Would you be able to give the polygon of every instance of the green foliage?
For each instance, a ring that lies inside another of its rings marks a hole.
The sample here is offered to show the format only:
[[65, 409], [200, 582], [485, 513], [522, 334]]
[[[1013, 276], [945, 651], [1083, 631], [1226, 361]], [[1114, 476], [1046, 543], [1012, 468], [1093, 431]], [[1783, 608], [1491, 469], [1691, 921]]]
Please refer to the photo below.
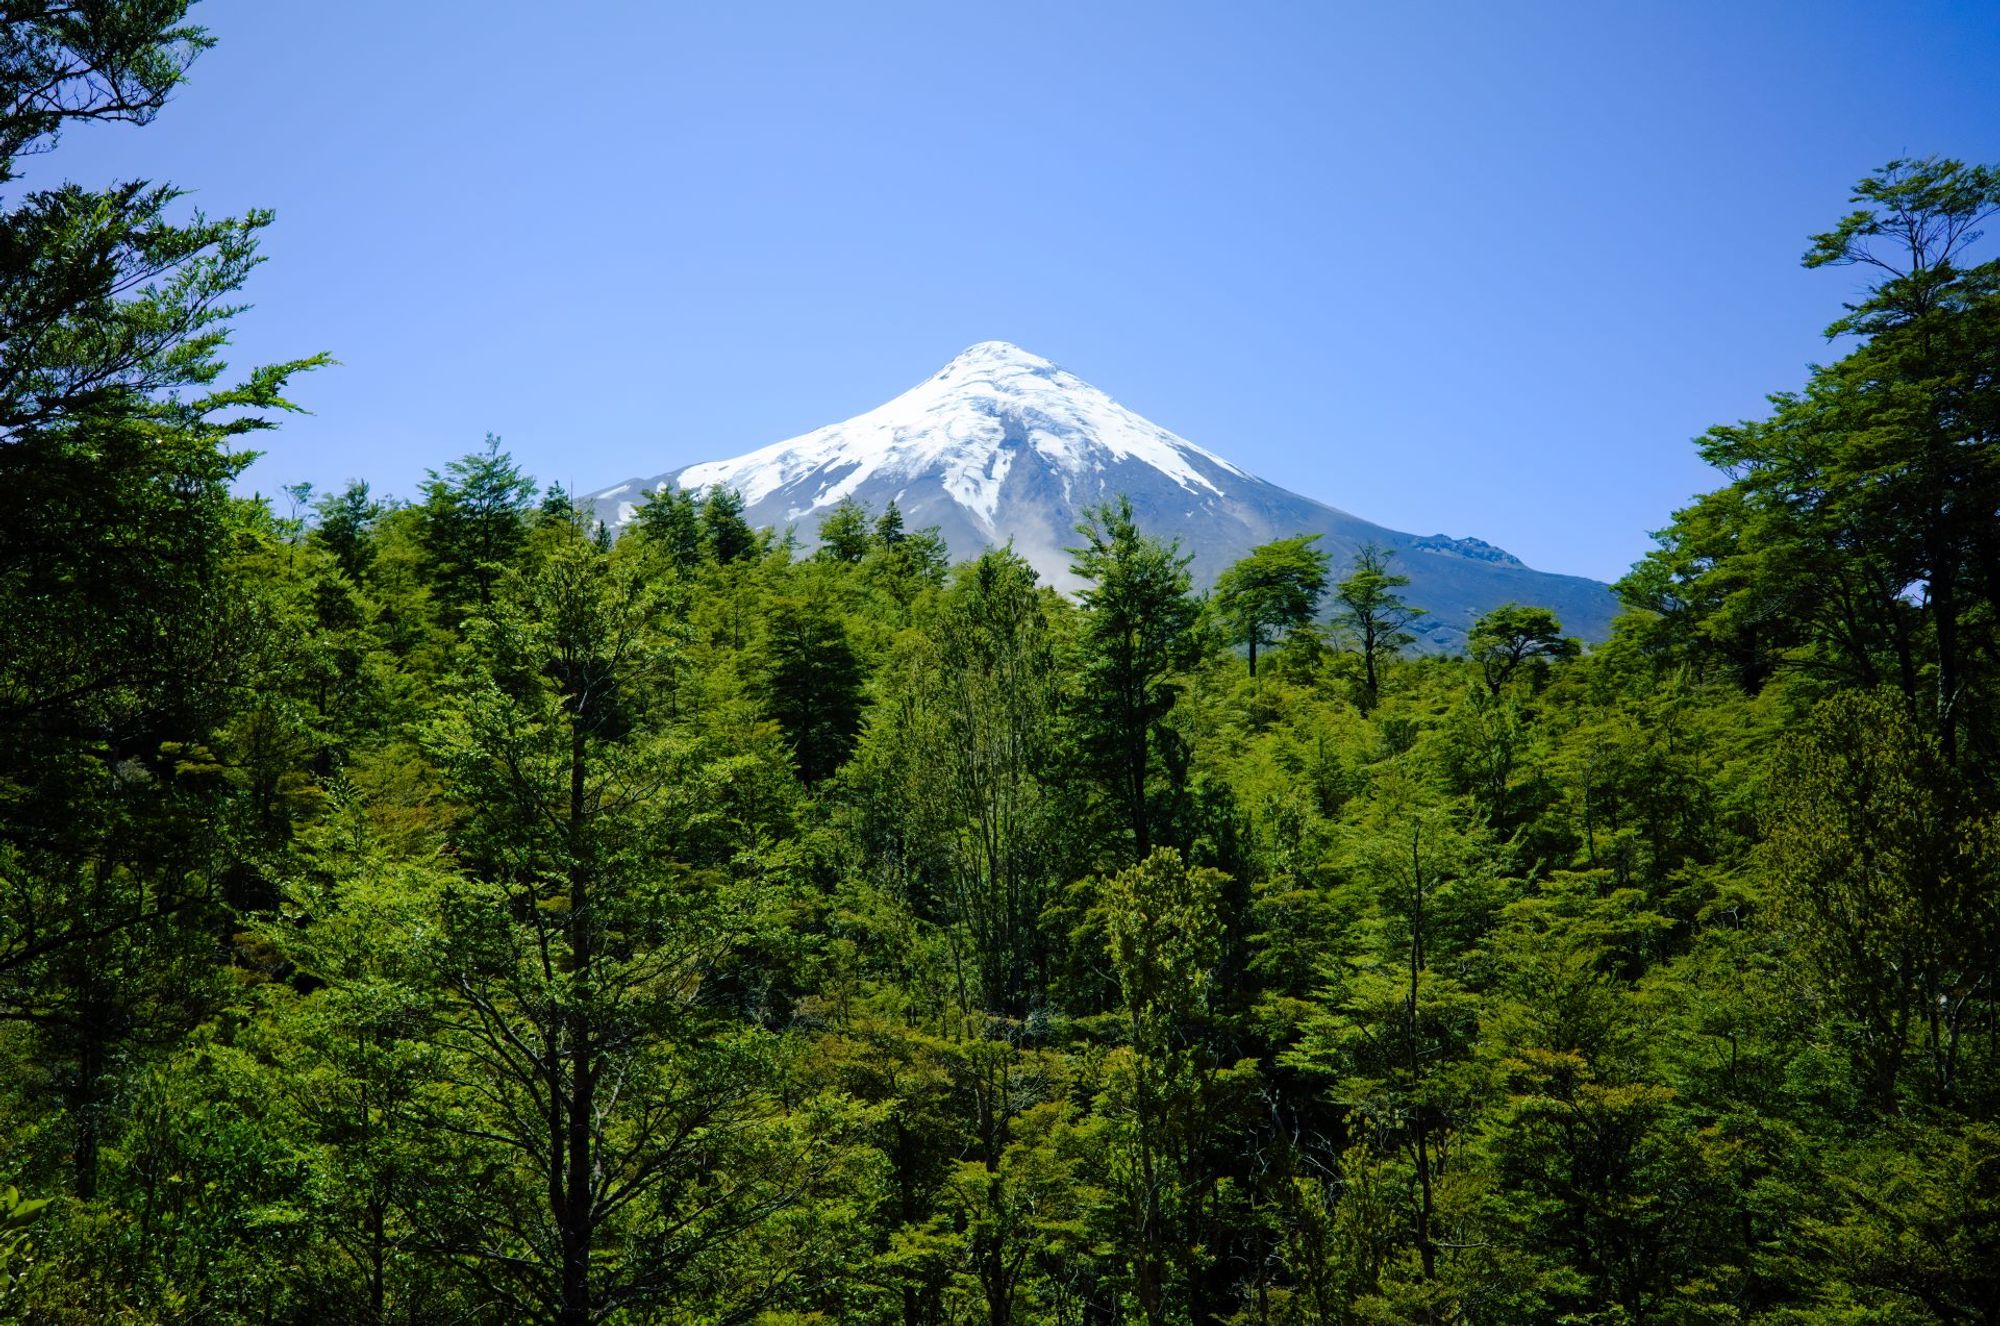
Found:
[[905, 524], [899, 505], [892, 499], [876, 523], [874, 535], [876, 543], [885, 547], [893, 547], [905, 537]]
[[819, 599], [785, 598], [773, 603], [766, 636], [760, 689], [766, 712], [783, 730], [802, 781], [811, 786], [833, 775], [852, 753], [861, 724], [863, 667], [842, 626]]
[[1140, 1320], [1158, 1324], [1181, 1319], [1188, 1306], [1196, 1319], [1213, 1319], [1221, 1305], [1214, 1286], [1215, 1225], [1224, 1199], [1217, 1147], [1255, 1086], [1255, 1062], [1225, 1063], [1212, 1027], [1216, 979], [1224, 954], [1223, 897], [1227, 878], [1214, 869], [1186, 867], [1177, 851], [1164, 847], [1103, 883], [1098, 906], [1125, 1030], [1125, 1046], [1110, 1058], [1102, 1107], [1108, 1121], [1106, 1166], [1118, 1216], [1125, 1285]]
[[1805, 1274], [1823, 1276], [1814, 1298], [1861, 1319], [1976, 1322], [1990, 1316], [2000, 1296], [2000, 1137], [1991, 1123], [1980, 1121], [1955, 1127], [1898, 1127], [1835, 1173], [1831, 1203], [1816, 1207], [1803, 1222]]
[[848, 564], [859, 563], [867, 554], [872, 544], [867, 508], [847, 497], [830, 509], [818, 526], [819, 553], [821, 557]]
[[[204, 1013], [217, 983], [212, 954], [230, 857], [241, 879], [256, 867], [228, 849], [232, 786], [211, 745], [251, 689], [242, 653], [259, 626], [254, 598], [228, 575], [234, 523], [228, 484], [250, 457], [227, 448], [289, 407], [286, 379], [319, 359], [261, 368], [226, 386], [220, 352], [267, 213], [221, 220], [181, 215], [171, 186], [127, 182], [97, 191], [67, 184], [12, 198], [0, 222], [0, 622], [0, 1006], [35, 1065], [16, 1098], [37, 1113], [41, 1148], [62, 1158], [69, 1190], [86, 1198], [97, 1189], [110, 1106], [159, 1043], [170, 1043]], [[13, 180], [19, 156], [49, 149], [68, 123], [150, 120], [206, 38], [182, 22], [185, 4], [17, 5], [0, 17], [0, 78], [11, 91], [0, 112], [0, 183]]]
[[1347, 629], [1355, 640], [1363, 666], [1366, 697], [1371, 704], [1380, 696], [1382, 665], [1415, 641], [1406, 628], [1425, 612], [1406, 603], [1396, 591], [1410, 583], [1408, 578], [1387, 570], [1394, 553], [1370, 544], [1357, 552], [1352, 572], [1338, 583], [1334, 592], [1339, 605], [1334, 620]]
[[0, 1190], [0, 1312], [12, 1319], [18, 1319], [33, 1261], [32, 1227], [50, 1203], [49, 1199], [32, 1199], [23, 1197], [16, 1187], [10, 1185]]
[[2000, 491], [2000, 336], [2000, 263], [1965, 264], [1965, 249], [2000, 205], [2000, 187], [1989, 169], [1930, 159], [1892, 162], [1857, 186], [1856, 200], [1867, 205], [1815, 240], [1806, 264], [1866, 266], [1877, 281], [1829, 332], [1861, 339], [1844, 358], [1813, 370], [1804, 391], [1775, 394], [1771, 417], [1712, 429], [1701, 441], [1703, 457], [1729, 474], [1733, 482], [1678, 514], [1656, 550], [1622, 585], [1630, 600], [1660, 615], [1662, 640], [1701, 658], [1722, 658], [1751, 686], [1778, 672], [1814, 683], [1867, 690], [1889, 685], [1923, 708], [1949, 759], [1992, 763], [1991, 660], [1977, 645], [1995, 615], [1995, 500]]
[[700, 508], [692, 494], [677, 488], [665, 487], [652, 494], [639, 506], [636, 517], [636, 530], [645, 542], [658, 549], [668, 565], [682, 574], [690, 574], [701, 562], [704, 550]]
[[[840, 1108], [779, 1114], [773, 1095], [782, 1048], [705, 993], [753, 925], [754, 894], [709, 863], [685, 858], [692, 822], [712, 812], [707, 755], [660, 702], [680, 661], [675, 631], [656, 592], [574, 530], [497, 599], [495, 616], [474, 626], [450, 707], [428, 736], [450, 794], [471, 808], [453, 834], [462, 870], [437, 893], [424, 983], [449, 994], [430, 1016], [448, 1079], [469, 1084], [498, 1110], [452, 1152], [459, 1167], [485, 1177], [480, 1189], [457, 1195], [455, 1256], [518, 1311], [582, 1321], [610, 1307], [682, 1300], [697, 1289], [722, 1297], [758, 1291], [728, 1270], [747, 1232], [839, 1165]], [[729, 1191], [702, 1192], [718, 1171], [735, 1175]], [[699, 1152], [683, 1146], [691, 1129], [705, 1134]]]
[[1969, 1027], [1966, 1023], [2000, 956], [2000, 939], [1990, 887], [2000, 840], [1989, 817], [1966, 813], [1965, 796], [1935, 740], [1917, 729], [1900, 699], [1878, 693], [1841, 695], [1823, 702], [1781, 751], [1772, 775], [1787, 791], [1772, 811], [1767, 845], [1773, 917], [1786, 933], [1807, 997], [1826, 1009], [1850, 1050], [1872, 1106], [1885, 1112], [1896, 1109], [1898, 1083], [1913, 1040], [1920, 1041], [1927, 1068], [1925, 1095], [1948, 1101], [1959, 1089]]
[[878, 523], [873, 546], [866, 560], [877, 579], [906, 602], [910, 593], [926, 588], [936, 588], [944, 583], [949, 566], [948, 551], [935, 525], [912, 531], [903, 528], [901, 516], [893, 504]]
[[1077, 835], [1068, 823], [1059, 726], [1064, 690], [1057, 649], [1065, 605], [1037, 583], [1034, 570], [1011, 552], [990, 552], [960, 569], [923, 634], [910, 636], [882, 672], [857, 782], [884, 839], [893, 836], [909, 895], [924, 919], [948, 922], [956, 938], [951, 957], [966, 967], [983, 1009], [1018, 1016], [1028, 1013], [1053, 953], [1042, 915], [1071, 877], [1069, 860]]
[[1468, 632], [1467, 653], [1479, 665], [1490, 692], [1497, 698], [1508, 681], [1521, 669], [1543, 661], [1573, 658], [1582, 650], [1579, 641], [1562, 635], [1560, 622], [1551, 610], [1510, 603], [1485, 613]]
[[[1808, 259], [1884, 274], [1835, 330], [1854, 346], [1761, 420], [1705, 439], [1730, 482], [1685, 511], [1625, 585], [1638, 610], [1586, 655], [1542, 608], [1507, 604], [1473, 626], [1467, 656], [1399, 660], [1416, 614], [1378, 549], [1337, 587], [1346, 656], [1310, 627], [1326, 566], [1307, 538], [1267, 544], [1226, 573], [1211, 604], [1252, 657], [1213, 647], [1179, 549], [1148, 537], [1122, 501], [1089, 513], [1068, 599], [1005, 549], [950, 570], [937, 532], [837, 507], [812, 558], [747, 522], [739, 494], [662, 491], [615, 546], [555, 487], [546, 499], [495, 442], [433, 475], [416, 505], [293, 488], [287, 512], [228, 494], [243, 458], [225, 445], [283, 408], [284, 365], [222, 389], [221, 337], [263, 219], [174, 222], [170, 191], [54, 189], [13, 203], [0, 265], [0, 1180], [0, 1317], [41, 1322], [879, 1323], [900, 1326], [1939, 1322], [1988, 1321], [1996, 1298], [1996, 873], [1993, 272], [1964, 255], [1996, 195], [1991, 171], [1927, 160], [1891, 164]], [[174, 3], [115, 3], [0, 15], [7, 171], [71, 119], [147, 120], [205, 40]]]
[[1255, 675], [1258, 649], [1311, 622], [1325, 588], [1329, 555], [1309, 546], [1321, 536], [1309, 534], [1262, 545], [1221, 573], [1213, 592], [1216, 608], [1236, 638], [1246, 642], [1250, 674]]
[[707, 556], [717, 564], [728, 565], [753, 554], [756, 547], [756, 536], [744, 516], [744, 502], [741, 494], [730, 488], [718, 485], [709, 489], [701, 502], [700, 517], [703, 545]]
[[1077, 645], [1079, 684], [1075, 705], [1079, 747], [1131, 835], [1137, 858], [1150, 855], [1161, 817], [1154, 781], [1162, 771], [1172, 779], [1179, 764], [1178, 736], [1164, 724], [1182, 690], [1179, 675], [1194, 663], [1201, 643], [1195, 629], [1200, 608], [1190, 596], [1189, 556], [1140, 532], [1128, 500], [1091, 510], [1078, 530], [1085, 543], [1072, 551], [1074, 574], [1092, 583], [1079, 595], [1087, 612]]
[[483, 449], [450, 462], [442, 475], [433, 470], [424, 486], [420, 540], [427, 560], [427, 571], [443, 606], [450, 612], [487, 609], [504, 566], [518, 553], [527, 535], [527, 517], [537, 487], [501, 449], [499, 437], [489, 434]]
[[372, 560], [372, 538], [375, 526], [383, 514], [383, 505], [371, 499], [369, 485], [359, 480], [349, 483], [341, 493], [323, 496], [314, 506], [317, 518], [313, 532], [315, 539], [332, 554], [340, 569], [352, 581], [358, 583], [364, 578]]

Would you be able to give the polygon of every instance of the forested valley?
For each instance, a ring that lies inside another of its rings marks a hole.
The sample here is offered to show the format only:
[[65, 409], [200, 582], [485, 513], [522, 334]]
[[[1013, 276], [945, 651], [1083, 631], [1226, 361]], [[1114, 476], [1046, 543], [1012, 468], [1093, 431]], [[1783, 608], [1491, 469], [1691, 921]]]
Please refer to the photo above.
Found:
[[735, 493], [660, 493], [616, 541], [489, 438], [400, 501], [367, 487], [244, 498], [234, 482], [316, 359], [230, 374], [225, 336], [269, 217], [203, 218], [164, 184], [20, 188], [21, 167], [79, 121], [152, 119], [208, 38], [162, 0], [13, 5], [0, 15], [0, 189], [0, 1320], [52, 1323], [1308, 1324], [2000, 1322], [2000, 267], [1971, 248], [2000, 203], [2000, 174], [1930, 158], [1873, 173], [1806, 261], [1867, 277], [1820, 365], [1760, 417], [1699, 439], [1719, 486], [1674, 516], [1619, 588], [1629, 609], [1610, 640], [1585, 648], [1531, 604], [1495, 608], [1460, 655], [1415, 655], [1395, 558], [1335, 566], [1305, 538], [1269, 544], [1198, 593], [1185, 555], [1109, 504], [1076, 533], [1077, 595], [1058, 595], [1005, 548], [960, 564], [895, 510], [841, 509], [815, 549], [746, 522]]

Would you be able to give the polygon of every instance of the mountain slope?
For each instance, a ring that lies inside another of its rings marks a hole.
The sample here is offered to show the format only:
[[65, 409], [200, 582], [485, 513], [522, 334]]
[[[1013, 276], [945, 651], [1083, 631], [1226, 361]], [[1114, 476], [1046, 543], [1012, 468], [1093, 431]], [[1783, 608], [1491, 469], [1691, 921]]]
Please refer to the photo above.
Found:
[[1412, 579], [1407, 598], [1431, 613], [1422, 622], [1426, 645], [1453, 648], [1479, 613], [1508, 600], [1551, 607], [1574, 634], [1601, 640], [1618, 606], [1606, 586], [1588, 579], [1537, 572], [1483, 541], [1396, 532], [1260, 480], [1221, 457], [1146, 420], [1066, 370], [1004, 341], [971, 347], [929, 379], [885, 404], [854, 418], [730, 459], [701, 463], [592, 494], [596, 514], [615, 529], [628, 523], [645, 496], [669, 484], [693, 490], [724, 484], [742, 493], [752, 524], [795, 526], [809, 544], [827, 509], [850, 496], [879, 511], [893, 498], [912, 528], [936, 524], [958, 558], [1008, 541], [1054, 585], [1075, 588], [1068, 555], [1083, 508], [1122, 494], [1130, 498], [1141, 527], [1160, 538], [1179, 537], [1202, 584], [1258, 543], [1299, 533], [1319, 533], [1340, 576], [1363, 544], [1378, 543], [1397, 552], [1394, 568]]

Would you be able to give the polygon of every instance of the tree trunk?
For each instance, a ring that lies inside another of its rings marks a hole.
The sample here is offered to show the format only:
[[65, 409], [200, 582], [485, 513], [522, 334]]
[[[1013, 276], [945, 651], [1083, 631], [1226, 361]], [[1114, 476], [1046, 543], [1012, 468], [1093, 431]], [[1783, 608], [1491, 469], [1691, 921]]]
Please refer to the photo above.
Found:
[[1420, 1190], [1420, 1202], [1417, 1224], [1417, 1239], [1424, 1280], [1429, 1281], [1436, 1277], [1436, 1252], [1432, 1234], [1434, 1215], [1434, 1197], [1429, 1155], [1428, 1122], [1421, 1099], [1421, 1052], [1419, 1034], [1419, 977], [1423, 965], [1424, 885], [1420, 851], [1421, 828], [1415, 827], [1412, 838], [1412, 867], [1413, 901], [1408, 1004], [1413, 1145]]
[[370, 1202], [368, 1214], [370, 1326], [381, 1326], [384, 1320], [385, 1300], [385, 1274], [386, 1252], [384, 1203], [379, 1200]]
[[593, 1228], [591, 1129], [595, 1106], [592, 1030], [584, 999], [592, 952], [588, 870], [584, 852], [586, 773], [585, 738], [581, 715], [571, 715], [571, 778], [569, 820], [569, 910], [570, 972], [575, 979], [569, 992], [571, 1007], [567, 1017], [571, 1082], [567, 1110], [567, 1169], [562, 1207], [558, 1214], [562, 1246], [562, 1326], [586, 1326], [591, 1319], [590, 1256]]
[[73, 1189], [76, 1197], [87, 1202], [97, 1195], [101, 1138], [100, 1089], [105, 1070], [108, 1013], [89, 999], [78, 1012], [76, 1076], [67, 1095], [74, 1131], [72, 1158]]

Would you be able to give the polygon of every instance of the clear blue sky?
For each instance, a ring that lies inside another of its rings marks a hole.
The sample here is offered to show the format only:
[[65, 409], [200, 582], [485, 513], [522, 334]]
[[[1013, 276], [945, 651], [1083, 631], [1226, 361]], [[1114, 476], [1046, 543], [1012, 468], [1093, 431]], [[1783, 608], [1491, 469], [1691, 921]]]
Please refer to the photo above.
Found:
[[1797, 267], [1807, 236], [1841, 214], [1853, 179], [1898, 153], [2000, 160], [2000, 4], [1694, 4], [504, 3], [499, 0], [206, 0], [195, 11], [221, 41], [155, 126], [78, 134], [30, 178], [138, 175], [183, 183], [211, 213], [265, 205], [278, 212], [236, 345], [242, 363], [326, 349], [343, 363], [297, 383], [296, 397], [314, 412], [266, 439], [254, 486], [363, 477], [398, 495], [493, 430], [536, 475], [584, 489], [762, 445], [880, 404], [979, 339], [1009, 339], [1065, 365], [1143, 414], [1283, 485], [1400, 529], [1486, 537], [1546, 569], [1616, 577], [1678, 504], [1709, 483], [1688, 438], [1799, 381], [1856, 276]]

